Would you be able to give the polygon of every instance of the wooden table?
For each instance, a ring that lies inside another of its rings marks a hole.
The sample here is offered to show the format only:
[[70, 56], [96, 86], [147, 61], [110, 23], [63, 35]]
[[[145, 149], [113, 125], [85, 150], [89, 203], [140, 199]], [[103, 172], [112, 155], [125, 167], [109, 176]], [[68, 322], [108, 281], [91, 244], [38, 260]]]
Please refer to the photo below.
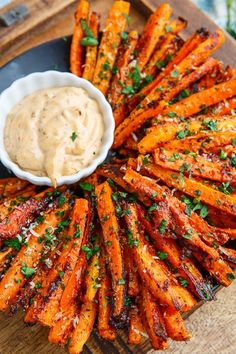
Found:
[[[193, 334], [193, 338], [188, 344], [184, 343], [174, 342], [170, 343], [169, 350], [164, 353], [199, 354], [233, 354], [236, 350], [236, 280], [230, 288], [221, 290], [217, 295], [217, 301], [206, 304], [199, 309], [186, 320], [186, 324]], [[0, 354], [55, 354], [66, 353], [63, 349], [48, 343], [47, 338], [47, 334], [48, 330], [37, 325], [33, 327], [28, 327], [22, 323], [22, 314], [18, 314], [12, 318], [4, 314], [0, 314], [0, 319], [1, 323], [0, 328]], [[43, 25], [30, 33], [22, 40], [15, 43], [9, 48], [0, 54], [0, 67], [16, 56], [28, 49], [46, 41], [72, 33], [73, 21], [73, 15], [76, 5], [76, 3], [68, 7], [66, 11], [54, 18], [48, 23]], [[179, 8], [178, 15], [181, 14], [187, 18], [192, 20], [196, 28], [200, 25], [215, 26], [201, 22], [194, 9], [188, 0], [172, 0], [169, 2]], [[113, 0], [93, 0], [91, 7], [103, 13], [102, 22], [104, 21], [105, 16]], [[133, 8], [132, 13], [133, 22], [132, 26], [141, 31], [144, 23], [143, 10], [137, 10]], [[92, 339], [88, 346], [90, 353], [95, 351], [96, 345]], [[153, 4], [161, 3], [158, 0], [146, 1]], [[226, 58], [229, 53], [226, 49], [223, 54]], [[125, 353], [121, 346], [119, 353]], [[107, 354], [111, 354], [108, 349]], [[27, 4], [27, 0], [23, 1]], [[137, 349], [134, 353], [138, 353]], [[144, 353], [143, 349], [140, 353]]]

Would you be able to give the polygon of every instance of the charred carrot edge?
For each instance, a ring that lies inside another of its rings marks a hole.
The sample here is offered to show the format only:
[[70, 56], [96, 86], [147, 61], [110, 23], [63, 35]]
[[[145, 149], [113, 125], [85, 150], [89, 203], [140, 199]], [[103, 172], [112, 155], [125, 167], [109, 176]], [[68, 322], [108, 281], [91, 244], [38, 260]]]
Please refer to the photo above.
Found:
[[154, 249], [146, 241], [139, 229], [138, 217], [136, 205], [132, 204], [128, 204], [127, 207], [129, 214], [125, 218], [128, 229], [132, 236], [132, 240], [136, 240], [137, 246], [131, 248], [133, 258], [136, 265], [137, 265], [140, 276], [147, 288], [159, 302], [161, 304], [167, 305], [173, 308], [182, 309], [182, 311], [186, 311], [194, 307], [195, 301], [191, 294], [186, 289], [182, 289], [175, 281], [173, 277], [169, 272], [164, 263], [157, 259], [156, 258]]
[[117, 60], [115, 64], [116, 73], [112, 76], [112, 79], [110, 84], [110, 88], [108, 94], [108, 99], [112, 106], [113, 107], [115, 107], [118, 100], [119, 101], [120, 100], [120, 96], [122, 93], [122, 86], [120, 82], [124, 83], [126, 81], [128, 73], [128, 65], [132, 59], [134, 50], [136, 46], [138, 39], [138, 32], [136, 31], [131, 31], [129, 34], [127, 43], [123, 43], [120, 48], [117, 55]]
[[139, 219], [146, 231], [154, 241], [157, 249], [162, 252], [167, 256], [167, 260], [171, 263], [174, 268], [178, 270], [182, 277], [188, 281], [190, 290], [194, 292], [197, 296], [204, 300], [206, 299], [206, 293], [209, 301], [215, 297], [211, 290], [199, 271], [191, 260], [187, 258], [183, 259], [181, 257], [181, 251], [174, 240], [167, 237], [163, 238], [162, 236], [158, 234], [158, 231], [154, 229], [152, 225], [147, 219], [142, 208], [138, 205], [138, 213]]
[[[87, 80], [92, 82], [94, 74], [96, 65], [97, 55], [97, 50], [98, 52], [97, 46], [87, 46], [86, 48], [85, 61], [82, 77]], [[98, 39], [99, 25], [99, 21], [98, 16], [96, 12], [92, 12], [89, 19], [89, 27], [91, 30], [93, 34], [94, 38]]]
[[129, 311], [129, 320], [128, 339], [128, 343], [131, 345], [137, 345], [141, 344], [143, 340], [147, 335], [143, 325], [139, 311], [136, 305], [132, 305], [132, 306]]
[[161, 167], [151, 163], [150, 168], [155, 177], [159, 178], [165, 182], [169, 187], [173, 187], [191, 196], [195, 197], [194, 191], [199, 190], [201, 191], [201, 195], [199, 196], [199, 200], [225, 212], [235, 216], [236, 214], [236, 197], [230, 196], [223, 193], [210, 187], [210, 186], [204, 184], [193, 179], [188, 178], [184, 176], [180, 180], [180, 174], [175, 172], [176, 179], [172, 172]]
[[[188, 87], [192, 83], [200, 78], [214, 66], [216, 61], [212, 58], [209, 58], [205, 63], [188, 75], [185, 76], [182, 80], [178, 79], [178, 82], [175, 83], [175, 89], [171, 88], [171, 82], [173, 83], [177, 80], [174, 78], [168, 77], [164, 79], [161, 83], [165, 84], [164, 93], [160, 90], [155, 92], [155, 99], [151, 98], [152, 93], [150, 93], [150, 99], [153, 104], [148, 104], [149, 96], [143, 100], [147, 103], [139, 105], [142, 107], [136, 109], [131, 113], [129, 117], [124, 120], [117, 128], [115, 132], [115, 137], [113, 147], [116, 148], [120, 146], [130, 134], [137, 130], [147, 119], [154, 117], [154, 116], [166, 111], [166, 106], [168, 106], [168, 101], [184, 89]], [[170, 107], [176, 106], [178, 104], [175, 104]], [[148, 108], [153, 106], [155, 108]], [[175, 116], [175, 113], [172, 114]]]
[[167, 335], [163, 318], [158, 304], [151, 294], [149, 292], [145, 286], [142, 285], [140, 306], [142, 319], [143, 319], [144, 325], [149, 337], [153, 348], [158, 350], [162, 349], [167, 349], [168, 346], [167, 341]]
[[234, 268], [235, 268], [236, 262], [236, 251], [235, 249], [231, 249], [227, 247], [224, 247], [220, 246], [219, 249], [220, 254], [224, 260], [228, 262]]
[[54, 315], [58, 312], [57, 311], [63, 290], [61, 286], [62, 282], [66, 286], [68, 280], [76, 264], [80, 251], [85, 230], [85, 225], [87, 220], [86, 215], [88, 215], [88, 204], [87, 200], [81, 199], [76, 199], [72, 214], [68, 235], [71, 239], [66, 245], [61, 254], [55, 263], [55, 267], [51, 269], [47, 277], [43, 282], [40, 295], [36, 296], [33, 303], [27, 311], [25, 319], [26, 322], [39, 321], [48, 325], [52, 325], [55, 319]]
[[77, 262], [75, 267], [68, 281], [64, 291], [59, 291], [62, 293], [58, 310], [62, 317], [57, 320], [54, 319], [54, 323], [51, 328], [49, 334], [48, 338], [49, 342], [56, 343], [61, 343], [65, 344], [72, 328], [72, 321], [76, 314], [77, 307], [76, 306], [75, 299], [80, 291], [82, 280], [83, 274], [85, 270], [86, 265], [86, 261], [85, 257], [81, 257]]
[[183, 152], [187, 150], [192, 151], [199, 151], [200, 149], [205, 152], [210, 152], [218, 147], [218, 148], [223, 148], [228, 145], [232, 144], [233, 139], [236, 138], [236, 131], [223, 131], [221, 132], [205, 132], [199, 133], [193, 136], [187, 137], [184, 139], [180, 139], [174, 140], [165, 144], [165, 148], [177, 151], [181, 151]]
[[100, 271], [101, 278], [100, 287], [98, 293], [98, 331], [100, 336], [104, 339], [112, 341], [116, 338], [117, 334], [115, 328], [110, 325], [111, 308], [112, 290], [111, 280], [107, 271], [104, 258], [103, 256], [101, 259], [101, 273]]
[[[190, 175], [212, 180], [220, 182], [229, 182], [234, 186], [236, 183], [236, 170], [232, 168], [230, 164], [226, 162], [217, 161], [213, 162], [208, 160], [201, 156], [196, 156], [194, 157], [180, 153], [178, 154], [178, 158], [173, 160], [173, 151], [160, 148], [162, 149], [156, 149], [154, 155], [154, 160], [156, 165], [178, 172], [182, 169], [183, 170], [183, 174], [188, 176]], [[183, 167], [187, 166], [188, 171]]]
[[[54, 199], [54, 195], [46, 190], [46, 191], [37, 194], [32, 198], [21, 204], [17, 208], [10, 212], [8, 216], [0, 222], [0, 239], [7, 239], [15, 237], [17, 234], [21, 232], [22, 227], [25, 227], [31, 223], [35, 217], [37, 217], [40, 213], [40, 212], [45, 210], [50, 202]], [[55, 207], [55, 202], [54, 205]]]
[[[32, 234], [30, 231], [30, 238], [27, 247], [23, 246], [15, 258], [12, 265], [6, 273], [0, 283], [0, 287], [1, 291], [0, 296], [0, 310], [4, 311], [7, 309], [18, 293], [21, 287], [23, 287], [27, 280], [27, 277], [24, 276], [24, 268], [27, 267], [34, 269], [33, 273], [37, 271], [35, 268], [37, 265], [41, 256], [41, 252], [43, 251], [44, 243], [38, 242], [38, 237], [43, 237], [46, 231], [50, 227], [54, 229], [58, 224], [61, 219], [61, 217], [57, 215], [57, 211], [64, 211], [68, 209], [68, 205], [67, 202], [64, 206], [56, 211], [54, 210], [45, 214], [45, 221], [34, 228], [34, 232]], [[34, 236], [35, 233], [40, 236]]]
[[163, 2], [156, 10], [149, 18], [149, 19], [138, 42], [137, 49], [138, 54], [137, 57], [137, 62], [139, 63], [139, 67], [141, 71], [147, 63], [151, 56], [159, 39], [165, 32], [165, 26], [172, 13], [172, 8], [167, 4]]
[[221, 115], [232, 114], [236, 109], [236, 97], [232, 97], [232, 98], [227, 99], [222, 102], [219, 103], [214, 106], [212, 106], [212, 115], [218, 114]]
[[173, 140], [177, 139], [178, 132], [183, 131], [189, 131], [189, 135], [193, 136], [201, 132], [208, 127], [206, 127], [206, 123], [212, 121], [216, 122], [218, 131], [225, 131], [236, 130], [236, 118], [233, 116], [217, 116], [219, 115], [213, 117], [209, 116], [201, 116], [196, 120], [191, 120], [187, 123], [183, 123], [173, 122], [170, 126], [170, 124], [161, 122], [155, 126], [148, 129], [146, 135], [138, 144], [138, 148], [140, 153], [145, 154], [153, 151], [158, 147], [164, 144]]
[[106, 21], [101, 42], [99, 46], [98, 58], [95, 69], [93, 80], [93, 83], [105, 96], [107, 92], [109, 87], [109, 83], [112, 75], [112, 69], [114, 65], [118, 51], [119, 46], [121, 41], [121, 33], [125, 30], [127, 23], [126, 17], [129, 13], [130, 5], [128, 2], [122, 1], [115, 1], [110, 9], [108, 17]]
[[201, 43], [206, 40], [209, 36], [209, 32], [205, 29], [204, 28], [197, 31], [187, 40], [183, 46], [166, 67], [153, 81], [142, 90], [133, 97], [128, 103], [130, 110], [134, 109], [135, 106], [139, 103], [142, 98], [143, 97], [147, 95], [167, 76], [168, 76], [175, 66], [179, 64], [186, 57]]
[[175, 115], [183, 117], [188, 117], [201, 111], [203, 106], [206, 107], [211, 106], [226, 99], [230, 98], [236, 95], [236, 79], [232, 79], [232, 80], [216, 85], [208, 89], [192, 95], [188, 97], [168, 108], [163, 112], [164, 115], [169, 113], [171, 110]]
[[112, 200], [112, 190], [108, 183], [104, 182], [95, 188], [95, 193], [97, 197], [97, 209], [100, 222], [102, 227], [104, 243], [109, 259], [112, 281], [112, 286], [114, 294], [114, 307], [112, 316], [115, 318], [122, 318], [124, 310], [125, 291], [124, 264], [123, 266], [122, 251], [121, 246], [119, 238], [119, 225], [116, 217], [115, 208], [114, 204]]
[[85, 36], [84, 35], [80, 22], [82, 19], [87, 21], [89, 13], [89, 10], [90, 6], [88, 1], [86, 0], [80, 0], [80, 1], [76, 10], [75, 17], [75, 24], [73, 32], [72, 41], [70, 52], [70, 69], [72, 73], [80, 77], [82, 76], [83, 67], [85, 50], [83, 46], [80, 43], [81, 39]]
[[190, 339], [192, 334], [188, 333], [188, 332], [184, 325], [184, 321], [181, 315], [178, 311], [174, 311], [167, 308], [168, 309], [161, 309], [162, 315], [163, 313], [163, 318], [167, 334], [170, 338], [176, 341], [185, 341]]
[[[180, 32], [187, 26], [187, 21], [181, 18], [178, 18], [178, 19], [171, 21], [167, 26], [169, 32], [168, 32], [163, 36], [164, 38], [158, 42], [153, 54], [145, 67], [143, 72], [147, 75], [149, 74], [152, 75], [156, 73], [156, 69], [158, 69], [156, 65], [161, 59], [164, 62], [165, 59], [168, 54], [173, 56], [177, 49], [180, 49], [179, 44], [180, 42], [185, 43], [176, 35]], [[177, 48], [175, 49], [174, 48], [177, 44]]]
[[89, 338], [92, 331], [97, 314], [97, 309], [98, 307], [96, 302], [92, 302], [88, 302], [82, 305], [82, 307], [80, 313], [79, 312], [77, 324], [74, 330], [70, 339], [70, 343], [68, 349], [70, 354], [77, 354], [81, 352], [83, 348], [84, 345]]

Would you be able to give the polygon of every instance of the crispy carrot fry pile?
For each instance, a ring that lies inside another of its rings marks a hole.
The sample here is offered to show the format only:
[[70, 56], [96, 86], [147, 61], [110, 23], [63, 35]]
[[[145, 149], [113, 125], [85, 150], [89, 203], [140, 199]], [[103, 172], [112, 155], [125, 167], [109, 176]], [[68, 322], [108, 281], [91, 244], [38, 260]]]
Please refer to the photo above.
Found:
[[224, 35], [219, 29], [213, 34], [202, 28], [184, 41], [179, 34], [188, 24], [183, 18], [169, 20], [173, 9], [167, 4], [161, 4], [152, 15], [140, 35], [135, 29], [129, 32], [130, 16], [130, 3], [126, 1], [115, 1], [105, 22], [105, 27], [100, 35], [99, 14], [90, 11], [90, 1], [80, 0], [76, 12], [70, 59], [70, 69], [74, 74], [90, 81], [106, 96], [113, 109], [116, 126], [113, 157], [108, 164], [103, 164], [89, 177], [68, 188], [40, 190], [27, 182], [14, 178], [0, 179], [0, 311], [15, 311], [22, 306], [25, 311], [25, 322], [32, 324], [37, 323], [50, 327], [48, 341], [66, 346], [70, 354], [79, 354], [94, 329], [103, 340], [114, 341], [120, 328], [127, 328], [129, 345], [139, 345], [148, 338], [154, 350], [162, 350], [168, 348], [168, 340], [185, 341], [191, 338], [183, 319], [185, 314], [196, 307], [198, 301], [215, 300], [214, 285], [229, 286], [235, 277], [236, 251], [231, 247], [236, 238], [236, 87], [235, 70], [214, 59], [211, 55], [224, 43]]

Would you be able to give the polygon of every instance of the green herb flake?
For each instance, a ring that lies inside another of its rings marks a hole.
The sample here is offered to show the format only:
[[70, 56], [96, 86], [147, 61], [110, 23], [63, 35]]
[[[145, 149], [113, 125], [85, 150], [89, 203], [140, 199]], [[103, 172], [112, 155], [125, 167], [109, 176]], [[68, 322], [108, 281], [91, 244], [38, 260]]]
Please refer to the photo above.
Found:
[[188, 280], [185, 279], [181, 277], [180, 278], [179, 276], [178, 281], [181, 285], [182, 287], [186, 288], [187, 287], [189, 283]]
[[21, 273], [23, 274], [25, 278], [29, 278], [33, 275], [35, 274], [36, 270], [34, 268], [28, 267], [26, 263], [22, 262], [21, 267]]
[[164, 219], [162, 219], [159, 226], [159, 232], [162, 234], [164, 234], [166, 230], [167, 221]]
[[122, 277], [120, 280], [119, 278], [117, 284], [120, 285], [125, 285], [125, 281]]
[[160, 260], [164, 261], [164, 260], [168, 258], [168, 254], [164, 252], [158, 251], [157, 253]]
[[80, 186], [83, 190], [88, 191], [90, 192], [94, 190], [94, 188], [92, 184], [85, 182], [80, 182], [79, 186], [80, 184]]

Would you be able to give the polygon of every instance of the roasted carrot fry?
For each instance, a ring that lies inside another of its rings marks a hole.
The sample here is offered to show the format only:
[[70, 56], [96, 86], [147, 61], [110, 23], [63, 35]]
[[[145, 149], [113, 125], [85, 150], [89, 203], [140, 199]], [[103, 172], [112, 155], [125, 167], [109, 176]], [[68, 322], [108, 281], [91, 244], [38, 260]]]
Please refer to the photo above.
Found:
[[156, 248], [160, 251], [160, 256], [165, 257], [169, 263], [170, 262], [174, 269], [177, 269], [183, 279], [187, 280], [185, 284], [189, 284], [190, 289], [199, 297], [204, 300], [210, 300], [214, 299], [214, 295], [206, 282], [192, 261], [186, 257], [181, 257], [181, 251], [174, 240], [170, 238], [163, 238], [160, 234], [158, 230], [154, 229], [152, 224], [147, 219], [142, 208], [138, 205], [138, 211], [139, 219], [146, 231], [151, 237], [154, 240]]
[[227, 99], [217, 104], [211, 108], [212, 115], [217, 114], [222, 115], [231, 114], [235, 112], [236, 108], [236, 97], [232, 97], [232, 98]]
[[48, 195], [47, 192], [43, 192], [38, 194], [33, 198], [23, 203], [17, 208], [12, 211], [0, 224], [0, 239], [6, 239], [15, 237], [19, 233], [21, 232], [22, 227], [25, 227], [31, 223], [35, 217], [39, 215], [41, 211], [45, 210], [47, 206], [53, 198], [53, 195]]
[[137, 57], [137, 61], [141, 72], [143, 68], [144, 68], [152, 54], [159, 39], [165, 32], [165, 26], [167, 22], [171, 15], [172, 11], [171, 7], [167, 4], [163, 2], [150, 17], [145, 27], [137, 46], [137, 50], [138, 54]]
[[186, 291], [186, 289], [182, 289], [180, 286], [176, 285], [175, 280], [171, 275], [165, 265], [165, 264], [155, 257], [155, 252], [151, 246], [147, 243], [138, 226], [138, 217], [136, 205], [132, 204], [128, 204], [127, 208], [129, 212], [125, 218], [128, 229], [131, 234], [132, 241], [136, 246], [131, 248], [135, 263], [137, 265], [140, 276], [147, 288], [159, 302], [160, 304], [167, 305], [173, 308], [182, 309], [182, 311], [186, 311], [193, 307], [195, 303], [195, 301], [191, 294]]
[[138, 296], [140, 290], [139, 283], [138, 275], [137, 270], [133, 261], [132, 257], [130, 257], [129, 252], [129, 248], [127, 244], [126, 244], [124, 248], [124, 264], [126, 272], [127, 280], [127, 292], [129, 296], [134, 297]]
[[4, 311], [7, 309], [18, 293], [21, 287], [26, 283], [28, 278], [36, 272], [36, 267], [43, 252], [44, 242], [38, 242], [38, 237], [43, 237], [47, 230], [53, 230], [57, 226], [61, 219], [58, 215], [57, 211], [66, 211], [69, 207], [67, 203], [59, 210], [54, 210], [45, 214], [45, 219], [43, 223], [36, 226], [32, 232], [29, 232], [30, 238], [28, 242], [28, 246], [23, 246], [17, 255], [10, 269], [6, 273], [0, 283], [0, 287], [1, 291], [0, 296], [0, 310]]
[[147, 337], [147, 334], [144, 328], [137, 306], [134, 305], [130, 308], [129, 313], [129, 322], [128, 339], [128, 343], [131, 345], [137, 345], [142, 343], [144, 337]]
[[182, 319], [181, 315], [178, 311], [174, 311], [167, 308], [168, 309], [161, 309], [162, 315], [163, 313], [163, 318], [167, 334], [171, 339], [178, 341], [185, 341], [190, 339], [191, 338], [191, 334], [187, 332], [186, 328], [185, 328], [183, 319]]
[[184, 19], [180, 18], [169, 23], [168, 28], [169, 32], [165, 34], [164, 39], [159, 41], [155, 50], [151, 58], [148, 63], [144, 69], [144, 74], [149, 75], [155, 75], [158, 69], [158, 62], [160, 69], [165, 64], [165, 60], [170, 56], [169, 62], [173, 55], [180, 47], [183, 42], [177, 35], [182, 30], [186, 27], [187, 23]]
[[188, 117], [199, 112], [204, 108], [215, 104], [224, 100], [232, 97], [236, 95], [236, 79], [232, 79], [232, 80], [216, 85], [207, 90], [201, 91], [191, 96], [186, 98], [179, 102], [164, 110], [163, 114], [167, 116], [170, 111], [176, 115], [182, 117]]
[[158, 304], [156, 301], [146, 288], [144, 285], [142, 288], [140, 306], [142, 317], [144, 321], [144, 325], [150, 339], [152, 347], [155, 349], [166, 349], [168, 345], [167, 342], [167, 335], [162, 315]]
[[53, 343], [66, 343], [68, 337], [71, 330], [73, 326], [72, 320], [76, 315], [76, 305], [75, 300], [81, 287], [82, 279], [83, 274], [86, 266], [86, 262], [85, 257], [81, 257], [78, 261], [72, 273], [66, 286], [64, 292], [60, 291], [62, 294], [60, 301], [59, 299], [60, 304], [58, 308], [58, 311], [61, 315], [59, 319], [54, 321], [53, 325], [50, 330], [48, 340]]
[[220, 254], [224, 260], [228, 262], [233, 268], [235, 268], [236, 262], [236, 250], [234, 249], [232, 249], [220, 246], [219, 249]]
[[108, 94], [108, 99], [111, 104], [114, 109], [122, 93], [122, 87], [121, 82], [123, 83], [126, 81], [129, 71], [128, 65], [131, 61], [134, 56], [133, 53], [137, 43], [138, 39], [138, 31], [131, 31], [128, 36], [127, 44], [126, 42], [122, 44], [117, 56], [117, 60], [115, 64], [115, 73], [112, 78], [110, 85], [110, 88]]
[[103, 339], [110, 340], [110, 341], [115, 340], [117, 334], [115, 328], [112, 327], [109, 322], [110, 320], [111, 311], [112, 289], [111, 281], [106, 268], [104, 256], [104, 252], [102, 253], [101, 264], [101, 273], [100, 271], [101, 279], [100, 286], [98, 294], [98, 330], [99, 334]]
[[[97, 55], [97, 46], [87, 46], [86, 48], [85, 61], [83, 72], [83, 78], [89, 81], [93, 80], [94, 73], [96, 65]], [[89, 23], [89, 27], [91, 30], [95, 39], [99, 38], [98, 37], [99, 25], [99, 21], [98, 16], [96, 12], [92, 12], [90, 16]]]
[[[201, 77], [213, 67], [217, 61], [213, 58], [209, 58], [208, 60], [199, 67], [198, 67], [191, 73], [187, 75], [182, 78], [177, 78], [170, 75], [161, 81], [160, 86], [164, 88], [160, 90], [156, 89], [148, 95], [136, 109], [131, 113], [129, 117], [124, 120], [117, 128], [115, 132], [115, 138], [113, 146], [116, 148], [120, 146], [130, 134], [137, 130], [146, 120], [160, 114], [164, 109], [164, 113], [167, 109], [169, 100], [170, 100], [179, 93]], [[176, 72], [179, 67], [176, 67]], [[175, 113], [172, 114], [175, 116]], [[173, 86], [175, 87], [173, 90]], [[172, 105], [172, 107], [176, 105]]]
[[138, 103], [139, 103], [141, 98], [147, 95], [167, 76], [168, 76], [173, 69], [175, 67], [181, 62], [201, 43], [206, 40], [209, 35], [209, 33], [206, 29], [202, 28], [195, 33], [188, 39], [180, 50], [177, 54], [169, 63], [166, 68], [162, 71], [160, 75], [148, 85], [129, 101], [129, 106], [131, 111]]
[[79, 312], [77, 324], [73, 332], [71, 337], [70, 342], [68, 349], [70, 354], [77, 354], [81, 352], [83, 348], [84, 345], [88, 339], [90, 337], [97, 314], [97, 307], [98, 307], [96, 302], [88, 302], [84, 304], [83, 303], [80, 313]]
[[182, 123], [174, 122], [170, 124], [169, 123], [159, 124], [147, 130], [147, 134], [138, 144], [138, 148], [140, 153], [145, 154], [154, 150], [158, 147], [170, 141], [177, 139], [181, 132], [188, 134], [192, 136], [201, 132], [208, 129], [208, 125], [215, 124], [217, 131], [223, 131], [221, 132], [230, 131], [236, 131], [236, 118], [233, 116], [224, 116], [226, 117], [218, 116], [211, 117], [207, 116], [203, 116], [198, 118], [198, 120], [192, 120], [186, 123]]
[[[154, 156], [154, 160], [156, 165], [179, 172], [180, 170], [184, 175], [191, 176], [196, 176], [220, 182], [229, 182], [234, 186], [236, 183], [236, 170], [232, 168], [229, 162], [225, 161], [224, 162], [218, 161], [213, 162], [201, 156], [195, 156], [185, 155], [181, 153], [173, 154], [173, 151], [161, 148], [156, 150]], [[177, 156], [177, 158], [174, 157]]]
[[120, 242], [119, 237], [119, 225], [116, 216], [115, 211], [115, 207], [112, 200], [112, 190], [108, 183], [105, 182], [96, 187], [95, 192], [97, 199], [97, 209], [100, 221], [102, 228], [105, 247], [109, 258], [112, 281], [112, 286], [114, 293], [114, 304], [113, 315], [114, 319], [119, 319], [121, 320], [124, 313], [125, 287], [124, 268], [122, 256], [122, 251]]
[[196, 197], [195, 191], [200, 189], [200, 195], [198, 196], [199, 200], [208, 204], [216, 208], [226, 212], [232, 215], [236, 215], [236, 197], [225, 194], [223, 192], [214, 189], [209, 186], [191, 178], [192, 179], [182, 176], [178, 173], [173, 174], [170, 170], [167, 170], [159, 166], [151, 164], [152, 173], [158, 178], [164, 181], [169, 187], [173, 187], [191, 196]]
[[5, 179], [1, 179], [0, 186], [0, 193], [1, 199], [5, 197], [9, 197], [22, 190], [30, 183], [26, 181], [16, 178], [7, 178]]
[[94, 76], [93, 83], [105, 96], [107, 92], [109, 87], [109, 83], [112, 75], [112, 69], [114, 65], [116, 58], [121, 39], [121, 33], [125, 30], [127, 22], [126, 17], [129, 13], [130, 4], [125, 1], [115, 1], [112, 6], [110, 10], [109, 15], [106, 21], [104, 31], [103, 29], [103, 34], [99, 48], [98, 59], [96, 64]]
[[33, 303], [29, 308], [26, 314], [25, 320], [26, 322], [39, 321], [44, 324], [51, 326], [55, 319], [55, 314], [58, 312], [59, 304], [63, 291], [62, 283], [66, 286], [78, 259], [83, 239], [87, 237], [87, 231], [84, 230], [89, 219], [88, 210], [88, 202], [82, 198], [75, 201], [75, 205], [73, 209], [68, 235], [71, 239], [66, 245], [55, 264], [55, 267], [49, 273], [42, 285], [40, 296], [36, 296]]
[[80, 0], [80, 1], [76, 10], [75, 17], [75, 24], [72, 39], [72, 41], [70, 53], [70, 69], [72, 73], [80, 77], [82, 76], [83, 66], [84, 60], [85, 48], [80, 44], [81, 40], [84, 36], [84, 34], [81, 25], [81, 20], [83, 20], [87, 21], [89, 12], [89, 8], [90, 6], [88, 1], [86, 0]]

